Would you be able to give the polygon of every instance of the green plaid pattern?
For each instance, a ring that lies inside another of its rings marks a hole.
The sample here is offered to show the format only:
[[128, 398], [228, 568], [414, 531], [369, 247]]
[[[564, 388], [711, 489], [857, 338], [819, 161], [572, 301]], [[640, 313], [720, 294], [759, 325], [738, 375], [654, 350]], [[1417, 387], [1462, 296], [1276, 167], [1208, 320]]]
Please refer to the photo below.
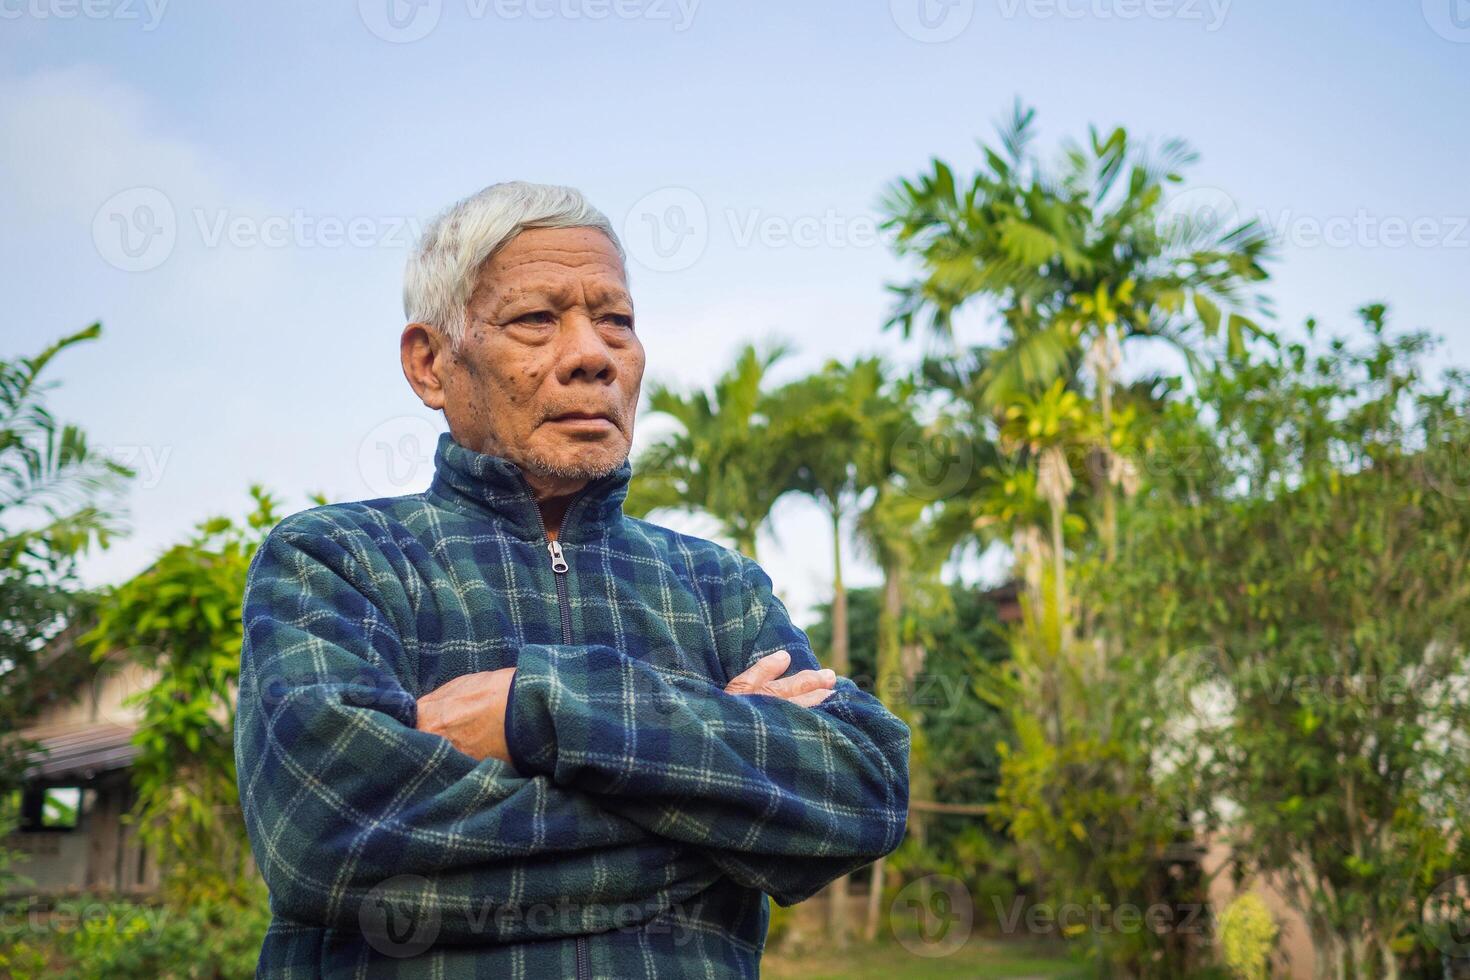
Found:
[[[445, 434], [436, 449], [434, 482], [426, 493], [317, 508], [287, 518], [267, 537], [249, 572], [235, 740], [241, 799], [253, 853], [270, 890], [273, 916], [256, 975], [268, 977], [573, 977], [621, 978], [757, 976], [769, 914], [766, 895], [786, 906], [898, 846], [906, 818], [909, 732], [903, 723], [845, 677], [823, 705], [806, 709], [772, 697], [726, 695], [722, 687], [761, 656], [783, 647], [792, 653], [791, 673], [818, 664], [759, 565], [729, 549], [622, 514], [631, 463], [588, 486], [570, 509], [560, 532], [573, 643], [567, 643], [543, 524], [529, 488], [514, 463], [462, 448]], [[506, 726], [514, 765], [475, 760], [416, 727], [416, 698], [465, 673], [517, 666]]]

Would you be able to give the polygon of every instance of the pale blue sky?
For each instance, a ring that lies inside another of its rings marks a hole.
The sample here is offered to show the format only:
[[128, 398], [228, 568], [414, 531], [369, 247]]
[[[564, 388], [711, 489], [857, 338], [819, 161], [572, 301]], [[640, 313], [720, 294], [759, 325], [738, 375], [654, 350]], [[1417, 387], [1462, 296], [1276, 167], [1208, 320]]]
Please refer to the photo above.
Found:
[[[61, 361], [55, 407], [142, 471], [129, 499], [133, 535], [86, 565], [91, 582], [113, 581], [135, 571], [209, 513], [242, 510], [246, 484], [262, 480], [298, 508], [311, 488], [342, 500], [419, 488], [429, 474], [406, 459], [389, 472], [380, 446], [409, 446], [433, 426], [402, 380], [396, 360], [401, 268], [414, 223], [484, 184], [513, 177], [578, 185], [628, 233], [630, 271], [652, 378], [707, 383], [743, 340], [780, 334], [800, 346], [787, 371], [875, 350], [903, 359], [916, 353], [879, 329], [888, 303], [882, 287], [904, 271], [873, 232], [879, 190], [938, 155], [965, 169], [1017, 94], [1038, 108], [1045, 143], [1118, 122], [1140, 136], [1185, 136], [1203, 154], [1193, 184], [1285, 232], [1273, 290], [1284, 326], [1312, 313], [1342, 327], [1362, 301], [1389, 300], [1397, 323], [1444, 333], [1453, 359], [1470, 364], [1470, 122], [1470, 3], [1465, 0], [993, 0], [736, 3], [729, 0], [346, 0], [240, 5], [114, 0], [0, 0], [0, 264], [7, 301], [3, 351], [15, 355], [100, 317], [106, 339]], [[810, 504], [783, 502], [761, 557], [801, 620], [831, 574], [824, 526]], [[651, 419], [640, 424], [639, 446], [657, 430]], [[969, 340], [988, 336], [985, 323], [971, 322]]]

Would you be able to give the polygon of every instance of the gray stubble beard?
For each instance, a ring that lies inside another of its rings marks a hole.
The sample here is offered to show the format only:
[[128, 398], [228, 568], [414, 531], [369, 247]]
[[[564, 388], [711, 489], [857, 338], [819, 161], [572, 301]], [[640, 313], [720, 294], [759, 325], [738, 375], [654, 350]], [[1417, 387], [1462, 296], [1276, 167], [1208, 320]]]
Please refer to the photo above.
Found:
[[606, 476], [618, 469], [628, 459], [626, 453], [611, 464], [593, 464], [589, 462], [579, 462], [571, 464], [559, 464], [533, 450], [526, 450], [517, 462], [523, 469], [536, 476], [568, 480], [584, 480], [589, 482]]

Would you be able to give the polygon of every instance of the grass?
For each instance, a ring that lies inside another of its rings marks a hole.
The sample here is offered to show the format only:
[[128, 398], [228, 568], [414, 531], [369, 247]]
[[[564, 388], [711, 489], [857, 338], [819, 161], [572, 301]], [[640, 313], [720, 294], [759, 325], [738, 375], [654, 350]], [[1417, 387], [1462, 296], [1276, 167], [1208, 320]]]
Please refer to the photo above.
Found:
[[894, 943], [858, 944], [845, 954], [827, 951], [798, 956], [784, 956], [769, 952], [762, 960], [762, 977], [771, 980], [893, 980], [897, 978], [923, 980], [1006, 978], [1032, 978], [1036, 980], [1078, 980], [1088, 974], [1076, 961], [1044, 949], [1020, 943], [987, 941], [976, 937], [950, 955], [931, 958], [917, 955]]

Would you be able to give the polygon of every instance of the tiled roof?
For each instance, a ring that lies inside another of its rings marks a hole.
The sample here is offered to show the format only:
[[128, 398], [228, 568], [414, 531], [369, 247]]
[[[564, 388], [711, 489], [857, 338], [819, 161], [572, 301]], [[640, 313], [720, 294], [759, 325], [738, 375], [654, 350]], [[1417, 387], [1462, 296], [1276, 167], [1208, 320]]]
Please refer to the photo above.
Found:
[[21, 730], [20, 737], [41, 742], [45, 751], [34, 752], [25, 778], [50, 780], [74, 776], [87, 778], [100, 773], [129, 767], [139, 750], [130, 742], [136, 728], [113, 723], [98, 722], [39, 726]]

